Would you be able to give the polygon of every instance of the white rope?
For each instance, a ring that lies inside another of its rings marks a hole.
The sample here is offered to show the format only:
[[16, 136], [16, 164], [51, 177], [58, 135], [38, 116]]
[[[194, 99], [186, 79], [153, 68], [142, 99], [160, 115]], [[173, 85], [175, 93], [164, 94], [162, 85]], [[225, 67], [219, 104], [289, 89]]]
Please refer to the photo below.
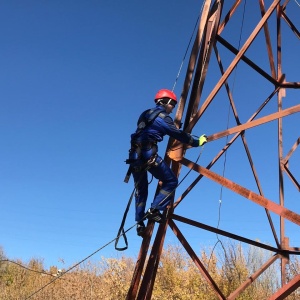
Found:
[[187, 47], [182, 61], [177, 75], [173, 86], [172, 91], [173, 92], [176, 86], [178, 80], [181, 73], [182, 68], [188, 51], [193, 37], [199, 20], [200, 18], [200, 16], [204, 6], [204, 1], [203, 1], [200, 13], [197, 18], [196, 22], [194, 26], [194, 28], [191, 36]]
[[298, 1], [296, 0], [294, 0], [296, 4], [300, 7], [300, 5]]

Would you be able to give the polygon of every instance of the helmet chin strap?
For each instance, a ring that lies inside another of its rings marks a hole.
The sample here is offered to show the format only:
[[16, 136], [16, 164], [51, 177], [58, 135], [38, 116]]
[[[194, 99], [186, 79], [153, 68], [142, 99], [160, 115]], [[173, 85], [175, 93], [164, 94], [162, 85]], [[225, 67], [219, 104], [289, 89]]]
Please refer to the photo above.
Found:
[[159, 100], [155, 103], [158, 104], [165, 106], [171, 103], [172, 99], [169, 99], [168, 102], [164, 103], [163, 102], [164, 99], [163, 98], [161, 99], [157, 99]]
[[166, 104], [162, 103], [162, 100], [164, 99], [158, 99], [156, 103], [156, 104], [161, 105], [165, 106], [164, 105]]
[[[158, 105], [160, 105], [166, 108], [168, 104], [169, 106], [169, 104], [172, 105], [174, 108], [176, 104], [176, 103], [173, 99], [169, 98], [169, 99], [166, 103], [164, 98], [160, 98], [162, 99], [158, 99], [156, 103]], [[175, 102], [173, 105], [172, 102]]]
[[167, 105], [171, 103], [172, 99], [168, 99], [170, 100], [165, 104]]

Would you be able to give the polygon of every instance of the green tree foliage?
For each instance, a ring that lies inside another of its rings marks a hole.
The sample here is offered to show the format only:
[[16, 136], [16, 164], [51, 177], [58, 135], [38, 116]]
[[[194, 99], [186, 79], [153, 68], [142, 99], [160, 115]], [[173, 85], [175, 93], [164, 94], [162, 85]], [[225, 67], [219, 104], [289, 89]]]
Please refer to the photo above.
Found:
[[[0, 300], [23, 300], [32, 295], [31, 299], [40, 299], [59, 300], [63, 299], [94, 300], [98, 299], [111, 300], [125, 300], [130, 284], [136, 260], [127, 257], [115, 258], [102, 258], [96, 262], [86, 261], [65, 274], [63, 270], [58, 270], [56, 266], [51, 266], [48, 271], [44, 271], [43, 261], [39, 259], [32, 259], [27, 263], [20, 261], [8, 262], [3, 250], [0, 246]], [[181, 247], [175, 246], [168, 246], [163, 252], [160, 261], [153, 291], [152, 300], [214, 300], [218, 298], [199, 270], [191, 259]], [[263, 250], [252, 247], [245, 249], [239, 244], [228, 243], [225, 247], [223, 244], [218, 253], [213, 252], [209, 249], [201, 252], [199, 258], [226, 298], [268, 260], [273, 254]], [[278, 289], [280, 280], [278, 271], [280, 262], [278, 261], [273, 264], [260, 276], [236, 299], [241, 300], [258, 300], [267, 299]], [[296, 256], [290, 257], [290, 263], [287, 272], [290, 280], [300, 272], [300, 262]], [[297, 291], [286, 299], [290, 300], [300, 299]], [[40, 288], [44, 288], [35, 294]]]

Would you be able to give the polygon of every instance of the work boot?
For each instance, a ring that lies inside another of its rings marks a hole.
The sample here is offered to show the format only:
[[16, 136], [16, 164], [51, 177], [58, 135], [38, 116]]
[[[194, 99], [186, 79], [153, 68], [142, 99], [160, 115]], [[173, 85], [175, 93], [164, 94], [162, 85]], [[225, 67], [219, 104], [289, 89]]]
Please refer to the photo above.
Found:
[[143, 221], [141, 221], [137, 223], [137, 229], [136, 227], [137, 231], [137, 235], [143, 237], [144, 233], [145, 233], [146, 229], [145, 225]]
[[158, 209], [151, 208], [147, 211], [146, 216], [146, 217], [149, 221], [150, 220], [154, 221], [158, 223], [163, 223], [165, 220], [164, 216], [162, 215]]

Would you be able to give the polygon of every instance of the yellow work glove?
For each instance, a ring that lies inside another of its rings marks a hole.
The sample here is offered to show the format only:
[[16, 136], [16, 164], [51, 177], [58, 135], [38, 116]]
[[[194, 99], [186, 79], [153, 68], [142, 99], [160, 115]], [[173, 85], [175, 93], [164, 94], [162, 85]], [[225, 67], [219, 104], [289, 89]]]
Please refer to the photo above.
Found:
[[207, 141], [207, 136], [204, 134], [200, 136], [199, 139], [199, 146], [203, 146]]

